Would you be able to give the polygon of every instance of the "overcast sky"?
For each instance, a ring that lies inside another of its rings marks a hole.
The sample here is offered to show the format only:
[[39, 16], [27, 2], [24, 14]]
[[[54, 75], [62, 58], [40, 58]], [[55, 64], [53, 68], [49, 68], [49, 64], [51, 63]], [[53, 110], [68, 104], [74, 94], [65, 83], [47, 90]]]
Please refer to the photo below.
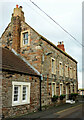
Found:
[[[12, 0], [12, 3], [11, 0], [1, 0], [0, 3], [0, 17], [1, 15], [0, 24], [0, 37], [1, 35], [8, 24], [11, 20], [11, 16], [13, 12], [13, 8], [17, 7], [16, 6], [16, 4], [21, 5], [23, 8], [24, 13], [26, 22], [38, 32], [56, 45], [58, 44], [58, 41], [64, 41], [65, 49], [65, 51], [75, 59], [78, 61], [78, 83], [79, 88], [82, 88], [83, 84], [82, 86], [82, 46], [79, 44], [67, 34], [58, 26], [45, 15], [39, 10], [28, 0], [24, 0], [24, 2], [19, 2], [22, 0]], [[71, 34], [81, 43], [82, 43], [82, 1], [84, 0], [31, 0], [33, 1], [42, 9], [49, 15], [57, 22], [63, 27]]]

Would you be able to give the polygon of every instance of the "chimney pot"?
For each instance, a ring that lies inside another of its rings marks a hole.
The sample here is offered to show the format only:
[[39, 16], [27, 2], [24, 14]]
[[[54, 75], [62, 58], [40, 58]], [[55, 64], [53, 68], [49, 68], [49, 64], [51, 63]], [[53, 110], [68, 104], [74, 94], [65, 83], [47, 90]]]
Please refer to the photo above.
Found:
[[16, 8], [18, 8], [18, 5], [16, 5]]
[[22, 8], [22, 6], [18, 7], [21, 8]]
[[62, 42], [58, 42], [58, 43], [57, 47], [62, 50], [65, 51], [63, 40]]
[[19, 7], [22, 12], [22, 6]]

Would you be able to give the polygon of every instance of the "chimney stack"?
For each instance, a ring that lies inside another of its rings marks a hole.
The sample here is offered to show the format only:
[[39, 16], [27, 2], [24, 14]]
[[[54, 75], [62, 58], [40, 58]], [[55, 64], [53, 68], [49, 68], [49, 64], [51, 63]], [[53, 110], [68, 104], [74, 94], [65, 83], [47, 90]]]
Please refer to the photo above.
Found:
[[25, 21], [24, 12], [22, 10], [22, 6], [16, 5], [16, 9], [15, 7], [12, 15], [12, 17], [14, 17], [19, 16], [21, 21]]
[[18, 7], [20, 6], [16, 5], [16, 9], [15, 7], [13, 12], [11, 21], [13, 26], [12, 29], [13, 27], [13, 37], [12, 48], [18, 53], [20, 53], [20, 31], [21, 21], [25, 21], [24, 12], [22, 10], [22, 6]]
[[63, 51], [65, 52], [64, 44], [63, 40], [62, 42], [58, 42], [58, 43], [57, 47]]

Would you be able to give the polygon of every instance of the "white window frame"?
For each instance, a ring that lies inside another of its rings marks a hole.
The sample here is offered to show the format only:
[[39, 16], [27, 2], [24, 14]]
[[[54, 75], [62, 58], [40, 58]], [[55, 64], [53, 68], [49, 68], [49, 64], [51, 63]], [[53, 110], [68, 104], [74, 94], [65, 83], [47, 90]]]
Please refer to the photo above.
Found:
[[[16, 84], [14, 87], [18, 86], [16, 87], [18, 87], [18, 101], [14, 101], [13, 100], [14, 104], [18, 104], [20, 102], [19, 97], [20, 99], [20, 86], [19, 85], [17, 86]], [[14, 93], [14, 88], [13, 89], [13, 93]], [[14, 95], [13, 94], [13, 99], [14, 99]]]
[[55, 95], [56, 95], [56, 82], [52, 82], [52, 91], [53, 89], [53, 83], [55, 88], [54, 89], [54, 95], [52, 93], [52, 97]]
[[[60, 60], [59, 62], [59, 75], [62, 76], [63, 76], [63, 64]], [[60, 66], [60, 64], [61, 64], [61, 65]]]
[[70, 85], [71, 93], [73, 93], [73, 84], [71, 83]]
[[[14, 106], [26, 104], [30, 104], [30, 83], [28, 82], [17, 82], [13, 81], [12, 84], [12, 106]], [[18, 90], [19, 94], [19, 100], [18, 101], [14, 101], [14, 86], [18, 86], [19, 88], [19, 92]], [[27, 94], [26, 98], [28, 98], [26, 100], [22, 100], [23, 96], [23, 86], [24, 86], [28, 87], [26, 88], [27, 90]]]
[[74, 84], [74, 93], [76, 93], [76, 84]]
[[[52, 74], [56, 74], [56, 60], [55, 59], [51, 57], [51, 72]], [[53, 67], [54, 71], [52, 71], [52, 70], [52, 59], [54, 62], [54, 69]]]
[[63, 93], [63, 83], [60, 83], [60, 95], [64, 94]]
[[[68, 77], [68, 66], [69, 65], [65, 64], [65, 77]], [[66, 67], [67, 67], [67, 68], [66, 69]]]
[[76, 78], [76, 69], [74, 67], [74, 73], [73, 74], [75, 80]]
[[[25, 47], [30, 45], [30, 30], [24, 30], [26, 31], [22, 31], [21, 34], [21, 47]], [[28, 33], [28, 44], [23, 44], [23, 34], [26, 34], [24, 33]]]
[[71, 79], [73, 74], [72, 67], [70, 67], [70, 68], [70, 77]]

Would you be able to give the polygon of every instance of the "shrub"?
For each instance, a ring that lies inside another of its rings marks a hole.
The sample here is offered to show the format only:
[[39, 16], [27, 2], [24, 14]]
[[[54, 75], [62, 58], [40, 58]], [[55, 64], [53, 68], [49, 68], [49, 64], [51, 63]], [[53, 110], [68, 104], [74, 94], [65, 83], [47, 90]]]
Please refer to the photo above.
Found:
[[75, 100], [77, 95], [79, 94], [77, 93], [71, 93], [70, 95], [70, 99], [71, 99]]
[[60, 100], [63, 100], [64, 99], [66, 95], [62, 94], [61, 96], [60, 94]]
[[53, 102], [57, 101], [58, 97], [59, 96], [54, 95], [52, 98], [52, 102]]

